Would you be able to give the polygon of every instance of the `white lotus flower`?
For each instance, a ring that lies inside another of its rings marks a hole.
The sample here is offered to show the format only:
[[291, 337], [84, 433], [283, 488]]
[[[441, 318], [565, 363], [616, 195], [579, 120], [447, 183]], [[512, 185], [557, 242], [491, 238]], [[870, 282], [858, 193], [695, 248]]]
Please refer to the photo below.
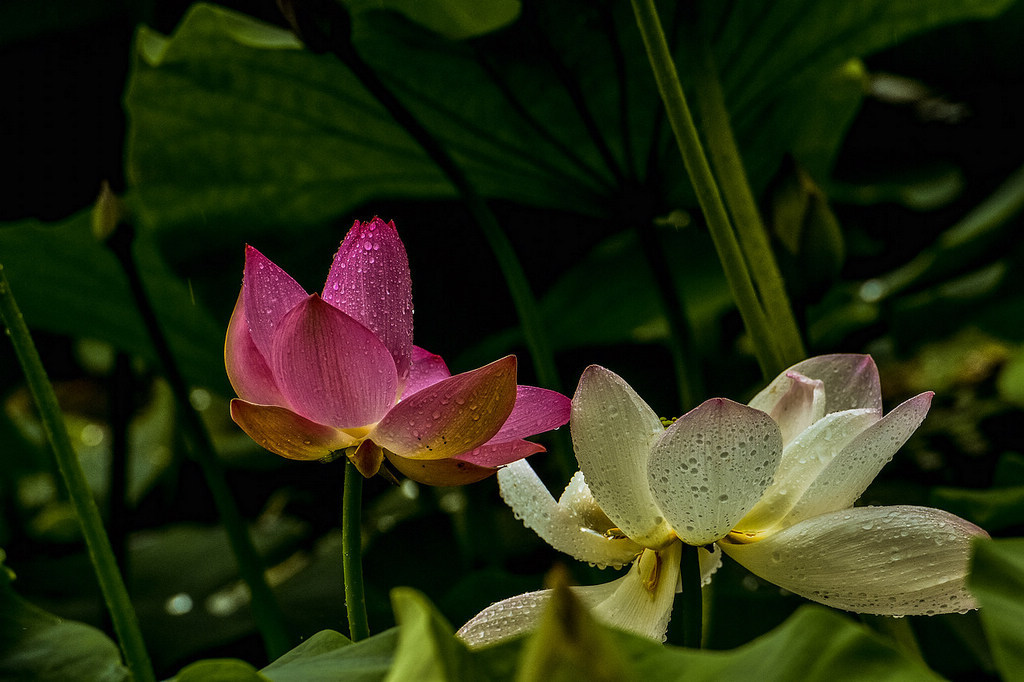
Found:
[[[502, 496], [524, 523], [557, 549], [593, 564], [619, 566], [634, 561], [628, 574], [606, 585], [573, 588], [605, 623], [663, 640], [679, 578], [681, 543], [715, 548], [699, 554], [705, 584], [719, 564], [719, 547], [753, 573], [805, 597], [843, 609], [887, 615], [931, 614], [976, 608], [965, 586], [971, 539], [986, 532], [946, 512], [922, 507], [851, 507], [871, 481], [920, 424], [930, 406], [931, 392], [909, 399], [883, 418], [877, 370], [869, 356], [836, 355], [811, 358], [785, 371], [746, 407], [722, 398], [710, 399], [665, 428], [653, 410], [616, 374], [595, 365], [585, 370], [573, 400], [571, 431], [580, 469], [556, 503], [526, 462], [517, 462], [498, 472]], [[544, 590], [511, 598], [485, 609], [458, 632], [472, 646], [498, 641], [532, 628], [548, 593]]]

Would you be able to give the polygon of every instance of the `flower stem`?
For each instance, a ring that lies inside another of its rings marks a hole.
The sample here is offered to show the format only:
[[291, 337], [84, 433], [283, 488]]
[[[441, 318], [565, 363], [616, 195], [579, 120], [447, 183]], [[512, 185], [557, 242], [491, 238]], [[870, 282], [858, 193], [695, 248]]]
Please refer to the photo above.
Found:
[[135, 680], [145, 682], [156, 680], [137, 619], [97, 507], [78, 459], [70, 441], [59, 405], [42, 363], [12, 292], [2, 265], [0, 265], [0, 313], [42, 420], [47, 437], [54, 452], [59, 469], [81, 525], [82, 533], [127, 664]]
[[361, 558], [362, 554], [361, 505], [363, 477], [350, 461], [346, 461], [344, 477], [342, 531], [343, 561], [345, 601], [351, 639], [356, 642], [369, 636], [369, 628], [366, 607]]
[[896, 618], [889, 616], [879, 616], [867, 614], [861, 614], [862, 621], [871, 628], [893, 642], [897, 648], [909, 658], [924, 663], [925, 660], [909, 619], [905, 618]]
[[691, 57], [689, 72], [693, 80], [696, 105], [707, 144], [711, 165], [720, 182], [725, 202], [732, 217], [739, 244], [749, 268], [784, 365], [789, 366], [803, 359], [806, 354], [782, 277], [770, 246], [766, 230], [749, 184], [731, 126], [722, 88], [707, 38], [698, 30], [694, 7], [681, 10], [685, 16], [682, 42], [690, 51]]
[[702, 602], [702, 584], [699, 554], [703, 548], [684, 544], [681, 562], [681, 571], [682, 591], [681, 596], [683, 616], [683, 646], [691, 648], [701, 648], [702, 642], [703, 607]]
[[748, 332], [751, 336], [757, 360], [765, 377], [770, 378], [786, 367], [780, 357], [775, 338], [752, 281], [751, 275], [726, 211], [718, 186], [712, 173], [677, 74], [653, 0], [632, 0], [633, 8], [659, 90], [683, 160], [727, 278], [732, 294]]
[[191, 453], [201, 468], [239, 568], [239, 574], [250, 590], [253, 617], [264, 641], [268, 656], [272, 661], [287, 652], [292, 644], [282, 611], [266, 580], [263, 562], [256, 550], [245, 521], [238, 508], [222, 467], [216, 456], [210, 436], [198, 414], [191, 406], [188, 387], [181, 373], [145, 288], [133, 256], [134, 231], [129, 223], [121, 223], [106, 244], [116, 256], [128, 280], [136, 304], [169, 384], [185, 428], [185, 436]]

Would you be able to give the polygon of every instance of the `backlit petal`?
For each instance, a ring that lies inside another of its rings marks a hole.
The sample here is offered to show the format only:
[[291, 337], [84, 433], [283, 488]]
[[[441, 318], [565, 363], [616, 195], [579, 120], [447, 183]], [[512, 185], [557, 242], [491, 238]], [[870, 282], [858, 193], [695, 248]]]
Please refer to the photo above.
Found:
[[466, 453], [454, 456], [457, 459], [481, 466], [492, 467], [498, 467], [517, 461], [534, 454], [545, 451], [542, 445], [521, 439], [501, 441], [495, 441], [496, 436], [486, 443]]
[[653, 411], [621, 377], [600, 366], [592, 365], [584, 371], [573, 399], [570, 426], [574, 448], [580, 468], [595, 499], [611, 520], [632, 540], [647, 547], [660, 547], [673, 539], [672, 531], [651, 494], [647, 478], [647, 462], [652, 446], [665, 431], [661, 421]]
[[722, 398], [716, 398], [707, 401], [678, 419], [653, 446], [648, 464], [648, 478], [652, 495], [676, 534], [682, 541], [692, 545], [705, 545], [724, 537], [757, 502], [772, 480], [782, 452], [782, 440], [778, 425], [765, 412]]
[[877, 369], [871, 357], [867, 355], [845, 354], [833, 354], [813, 357], [796, 364], [781, 374], [749, 403], [752, 406], [770, 413], [775, 404], [786, 392], [779, 387], [789, 388], [787, 374], [794, 372], [812, 380], [821, 380], [825, 387], [825, 413], [862, 408], [881, 410], [882, 405], [879, 379]]
[[775, 474], [775, 479], [755, 506], [736, 526], [735, 530], [757, 532], [772, 528], [782, 521], [812, 483], [839, 452], [859, 434], [878, 420], [877, 411], [870, 409], [859, 409], [832, 413], [819, 420], [803, 432], [791, 443], [784, 448], [783, 455]]
[[579, 560], [603, 566], [620, 566], [632, 560], [643, 548], [625, 537], [612, 538], [604, 534], [608, 527], [594, 527], [588, 524], [588, 520], [569, 506], [557, 503], [527, 461], [517, 461], [500, 470], [498, 474], [498, 481], [501, 494], [506, 503], [511, 507], [516, 517], [554, 548]]
[[[650, 549], [645, 554], [643, 565], [637, 560], [627, 574], [616, 580], [605, 584], [570, 588], [583, 604], [591, 609], [594, 615], [608, 625], [659, 641], [664, 641], [679, 578], [679, 543], [674, 543], [657, 557]], [[511, 638], [535, 628], [551, 596], [551, 590], [543, 590], [517, 596], [492, 605], [467, 622], [456, 634], [471, 647], [489, 645]], [[645, 586], [643, 578], [650, 576], [654, 564], [658, 575], [651, 591]]]
[[374, 440], [399, 456], [415, 459], [441, 459], [468, 452], [485, 443], [493, 437], [512, 411], [516, 395], [516, 356], [508, 356], [483, 367], [445, 379], [402, 400], [381, 421], [374, 431]]
[[493, 468], [479, 466], [456, 458], [431, 460], [419, 459], [409, 459], [397, 456], [393, 453], [385, 451], [385, 455], [390, 463], [405, 477], [426, 485], [439, 486], [456, 486], [465, 485], [477, 482], [495, 474], [497, 470]]
[[367, 478], [374, 476], [379, 470], [384, 458], [383, 452], [381, 447], [368, 438], [361, 442], [356, 450], [349, 455], [350, 460], [361, 475]]
[[410, 372], [403, 389], [403, 398], [411, 395], [452, 375], [441, 356], [429, 352], [417, 346], [413, 346]]
[[981, 528], [943, 511], [925, 507], [896, 506], [852, 508], [815, 517], [750, 544], [720, 543], [726, 553], [756, 575], [804, 597], [840, 609], [883, 615], [919, 615], [962, 611], [977, 607], [965, 585], [972, 538], [987, 535]]
[[228, 325], [225, 343], [225, 366], [229, 380], [237, 395], [243, 399], [253, 403], [286, 406], [287, 402], [277, 386], [270, 367], [253, 342], [244, 313], [244, 304], [240, 293]]
[[245, 315], [253, 341], [270, 366], [272, 363], [272, 346], [274, 334], [285, 315], [308, 296], [305, 291], [293, 278], [251, 246], [246, 246], [242, 293]]
[[821, 472], [796, 503], [782, 524], [787, 526], [819, 514], [848, 508], [856, 501], [885, 465], [916, 430], [927, 414], [933, 393], [926, 392], [908, 400], [855, 437]]
[[809, 427], [825, 415], [825, 398], [824, 383], [819, 380], [813, 380], [791, 371], [785, 375], [790, 381], [789, 388], [784, 391], [768, 414], [779, 424], [784, 444], [788, 444]]
[[409, 372], [412, 347], [413, 327], [411, 280], [407, 255], [393, 223], [386, 223], [376, 216], [372, 221], [364, 223], [356, 222], [344, 238], [335, 257], [323, 290], [322, 298], [368, 328], [377, 335], [392, 354], [398, 374], [400, 384], [404, 384]]
[[257, 443], [280, 456], [297, 460], [319, 460], [337, 451], [357, 444], [357, 440], [337, 429], [313, 422], [283, 407], [253, 404], [239, 399], [233, 399], [230, 404], [231, 418]]
[[571, 401], [560, 393], [546, 389], [529, 386], [517, 386], [516, 400], [512, 412], [490, 442], [494, 443], [511, 440], [516, 440], [555, 429], [569, 422], [571, 407]]
[[313, 294], [294, 307], [281, 321], [274, 338], [272, 362], [277, 382], [283, 393], [295, 410], [312, 420], [341, 428], [359, 427], [378, 421], [394, 403], [397, 386], [397, 377], [391, 355], [378, 338], [367, 328]]

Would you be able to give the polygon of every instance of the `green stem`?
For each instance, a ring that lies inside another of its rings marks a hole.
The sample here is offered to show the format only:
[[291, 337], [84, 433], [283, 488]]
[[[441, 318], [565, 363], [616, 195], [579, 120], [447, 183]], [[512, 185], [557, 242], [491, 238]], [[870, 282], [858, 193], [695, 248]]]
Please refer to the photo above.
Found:
[[879, 616], [867, 614], [861, 614], [861, 618], [864, 623], [876, 631], [894, 642], [897, 648], [910, 658], [923, 663], [925, 661], [910, 621], [906, 618], [896, 618], [888, 616]]
[[682, 591], [681, 595], [683, 624], [683, 646], [691, 648], [702, 648], [702, 631], [703, 615], [701, 573], [699, 558], [699, 553], [704, 550], [700, 547], [683, 544], [681, 570]]
[[136, 305], [164, 371], [185, 427], [185, 436], [191, 453], [200, 466], [237, 562], [240, 576], [250, 590], [253, 617], [264, 641], [268, 657], [273, 661], [288, 651], [292, 644], [284, 616], [266, 579], [263, 562], [256, 550], [245, 520], [240, 513], [220, 462], [216, 456], [210, 436], [198, 413], [191, 406], [188, 387], [181, 373], [144, 286], [133, 256], [134, 231], [129, 224], [121, 224], [106, 244], [117, 257], [128, 280]]
[[711, 164], [718, 179], [743, 253], [776, 341], [781, 359], [786, 366], [793, 365], [807, 355], [778, 266], [771, 248], [765, 227], [749, 184], [730, 123], [730, 119], [711, 49], [705, 36], [698, 31], [696, 18], [689, 16], [684, 22], [683, 44], [688, 47], [693, 55], [691, 74], [693, 78], [696, 103], [707, 145]]
[[[308, 6], [285, 1], [287, 19], [292, 22], [298, 34], [311, 50], [330, 52], [349, 68], [363, 86], [388, 112], [395, 121], [415, 140], [457, 191], [482, 233], [498, 263], [518, 315], [528, 349], [541, 385], [556, 391], [562, 391], [553, 352], [537, 302], [518, 257], [494, 214], [448, 151], [391, 90], [357, 51], [351, 40], [351, 20], [342, 3], [315, 3], [317, 11], [307, 14]], [[570, 477], [577, 468], [568, 448], [558, 447], [553, 450], [563, 474]]]
[[345, 601], [351, 639], [356, 642], [369, 636], [369, 630], [362, 570], [362, 551], [361, 504], [363, 477], [351, 462], [347, 461], [345, 467], [343, 499], [342, 536]]
[[786, 367], [780, 357], [775, 339], [752, 282], [751, 277], [703, 149], [678, 77], [653, 0], [632, 0], [633, 8], [663, 102], [683, 160], [724, 270], [734, 299], [752, 340], [758, 362], [765, 377], [770, 378]]
[[37, 405], [46, 434], [56, 457], [58, 467], [70, 496], [82, 529], [82, 533], [127, 664], [135, 680], [145, 682], [156, 680], [144, 643], [137, 619], [94, 499], [68, 435], [60, 408], [39, 356], [12, 292], [2, 265], [0, 265], [0, 314], [10, 336], [29, 388]]

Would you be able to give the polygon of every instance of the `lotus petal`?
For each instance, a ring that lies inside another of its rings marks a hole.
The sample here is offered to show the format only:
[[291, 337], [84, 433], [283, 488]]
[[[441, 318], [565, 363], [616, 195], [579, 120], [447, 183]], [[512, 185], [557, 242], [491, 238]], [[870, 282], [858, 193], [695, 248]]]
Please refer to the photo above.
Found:
[[652, 447], [665, 431], [659, 418], [652, 410], [621, 377], [600, 366], [592, 365], [584, 371], [573, 399], [570, 425], [572, 438], [579, 466], [593, 495], [610, 519], [629, 537], [643, 546], [657, 548], [673, 541], [674, 535], [649, 488], [647, 474], [647, 461]]
[[602, 566], [620, 566], [633, 560], [643, 548], [624, 536], [609, 536], [604, 534], [608, 527], [595, 527], [588, 525], [588, 520], [577, 513], [572, 507], [556, 502], [527, 461], [517, 461], [498, 471], [498, 482], [502, 497], [521, 521], [554, 548], [582, 561]]
[[906, 401], [857, 436], [833, 458], [806, 490], [783, 521], [783, 525], [787, 526], [823, 513], [850, 508], [881, 470], [917, 429], [927, 414], [934, 393], [926, 392]]
[[287, 406], [287, 402], [278, 388], [271, 369], [252, 339], [244, 312], [244, 303], [240, 292], [229, 322], [225, 344], [225, 366], [230, 383], [239, 397], [247, 401], [258, 404]]
[[973, 524], [941, 510], [911, 506], [850, 508], [814, 517], [749, 544], [719, 543], [726, 553], [756, 575], [806, 598], [841, 609], [883, 615], [925, 615], [963, 611], [977, 607], [966, 586], [971, 540], [988, 534]]
[[765, 412], [722, 398], [716, 398], [707, 401], [681, 417], [667, 429], [651, 450], [647, 473], [651, 494], [669, 524], [683, 542], [698, 546], [712, 543], [727, 535], [757, 502], [771, 482], [782, 452], [782, 440], [779, 426]]
[[255, 442], [278, 455], [295, 460], [318, 460], [359, 443], [356, 439], [338, 429], [311, 421], [283, 407], [268, 405], [258, 405], [239, 399], [233, 399], [230, 404], [231, 417]]
[[429, 352], [417, 346], [413, 346], [410, 372], [405, 384], [402, 397], [407, 397], [452, 375], [441, 356]]
[[399, 456], [414, 459], [443, 459], [468, 452], [484, 444], [494, 436], [512, 411], [516, 397], [516, 358], [508, 356], [483, 367], [445, 379], [400, 401], [381, 421], [374, 430], [373, 439], [382, 446]]
[[411, 279], [407, 255], [393, 222], [386, 223], [376, 216], [371, 222], [362, 223], [356, 222], [344, 238], [335, 257], [323, 290], [322, 298], [375, 333], [392, 354], [400, 385], [405, 383], [410, 368], [413, 332]]
[[272, 349], [273, 339], [281, 321], [292, 309], [307, 297], [305, 290], [283, 270], [250, 245], [246, 249], [242, 293], [245, 315], [253, 342], [266, 360], [268, 365], [272, 365]]
[[281, 321], [274, 338], [272, 364], [278, 386], [295, 410], [313, 421], [341, 428], [359, 427], [377, 422], [394, 403], [397, 387], [397, 377], [393, 360], [387, 348], [370, 330], [313, 294], [294, 307]]

